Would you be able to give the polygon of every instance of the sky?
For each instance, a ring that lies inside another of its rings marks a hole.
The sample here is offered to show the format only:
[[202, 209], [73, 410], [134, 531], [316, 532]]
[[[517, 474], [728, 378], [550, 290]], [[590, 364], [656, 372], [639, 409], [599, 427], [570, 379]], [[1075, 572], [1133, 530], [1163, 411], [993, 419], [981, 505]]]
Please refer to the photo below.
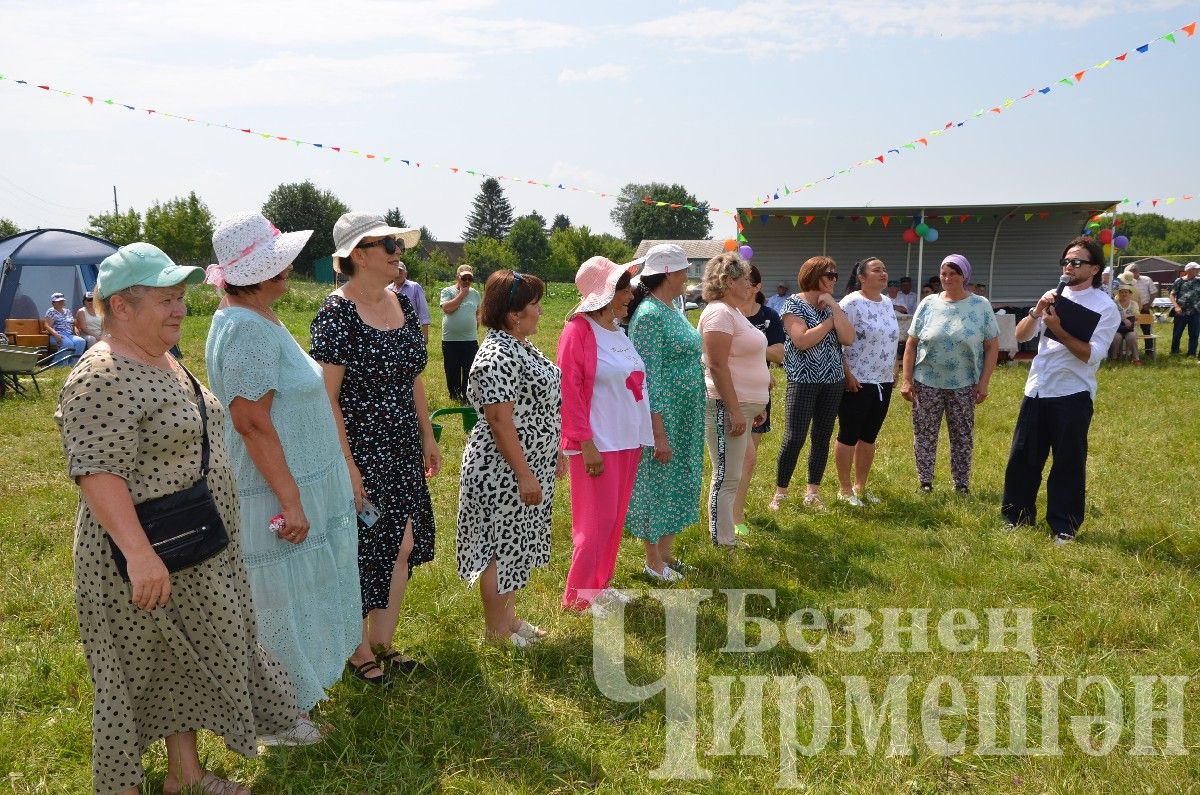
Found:
[[[773, 206], [875, 206], [1139, 199], [1197, 196], [1156, 210], [1174, 218], [1200, 218], [1200, 93], [1200, 33], [1188, 39], [1178, 29], [1200, 17], [1198, 2], [847, 1], [493, 2], [486, 0], [293, 2], [112, 0], [102, 2], [4, 0], [0, 5], [0, 214], [23, 227], [84, 228], [88, 215], [112, 210], [114, 185], [122, 211], [196, 191], [217, 217], [261, 206], [275, 185], [309, 179], [356, 210], [401, 209], [411, 226], [426, 225], [439, 240], [459, 240], [480, 180], [464, 170], [522, 178], [501, 183], [516, 212], [566, 213], [574, 224], [616, 233], [610, 195], [629, 182], [678, 182], [715, 208], [746, 206], [786, 185], [794, 189], [924, 136], [930, 144], [839, 175]], [[733, 218], [713, 213], [715, 238], [734, 235]], [[209, 125], [205, 121], [287, 137], [287, 143]], [[1083, 80], [1069, 87], [1056, 81], [1086, 68]], [[967, 123], [933, 139], [928, 133], [958, 120]], [[158, 114], [102, 104], [108, 97]], [[999, 114], [973, 114], [1017, 99]], [[193, 123], [162, 117], [164, 111], [201, 120]], [[38, 84], [72, 92], [71, 98], [38, 89]], [[1053, 90], [1021, 101], [1029, 88]], [[1175, 29], [1178, 43], [1155, 40]], [[1127, 60], [1093, 68], [1127, 51]]]

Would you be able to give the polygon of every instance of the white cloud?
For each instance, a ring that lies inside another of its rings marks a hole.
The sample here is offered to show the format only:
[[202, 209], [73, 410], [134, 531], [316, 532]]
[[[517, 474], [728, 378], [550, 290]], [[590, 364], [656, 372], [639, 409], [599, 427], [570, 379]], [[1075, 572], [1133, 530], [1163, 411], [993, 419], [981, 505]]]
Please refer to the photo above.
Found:
[[631, 30], [638, 35], [673, 42], [677, 47], [708, 52], [735, 52], [754, 58], [781, 56], [794, 59], [810, 52], [842, 46], [849, 40], [886, 36], [904, 36], [922, 39], [974, 38], [996, 31], [1018, 31], [1053, 26], [1079, 27], [1117, 14], [1123, 7], [1114, 2], [971, 2], [967, 0], [929, 0], [917, 3], [888, 0], [837, 3], [779, 0], [752, 0], [727, 9], [703, 7], [634, 25]]
[[563, 69], [558, 76], [558, 83], [567, 84], [582, 82], [614, 81], [624, 81], [629, 77], [630, 69], [627, 65], [606, 63], [580, 71], [568, 68]]

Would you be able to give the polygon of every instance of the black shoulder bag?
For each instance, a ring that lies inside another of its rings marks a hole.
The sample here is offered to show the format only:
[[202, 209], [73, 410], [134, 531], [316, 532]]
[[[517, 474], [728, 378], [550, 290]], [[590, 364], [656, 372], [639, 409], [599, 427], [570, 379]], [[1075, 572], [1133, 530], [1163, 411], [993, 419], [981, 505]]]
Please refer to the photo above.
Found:
[[[195, 393], [202, 422], [203, 441], [200, 478], [189, 488], [136, 505], [135, 510], [141, 525], [152, 547], [170, 572], [176, 572], [196, 565], [212, 557], [228, 546], [228, 535], [207, 482], [210, 451], [205, 401], [200, 385], [193, 375], [184, 367]], [[118, 571], [123, 580], [129, 581], [126, 558], [110, 535], [109, 541]]]

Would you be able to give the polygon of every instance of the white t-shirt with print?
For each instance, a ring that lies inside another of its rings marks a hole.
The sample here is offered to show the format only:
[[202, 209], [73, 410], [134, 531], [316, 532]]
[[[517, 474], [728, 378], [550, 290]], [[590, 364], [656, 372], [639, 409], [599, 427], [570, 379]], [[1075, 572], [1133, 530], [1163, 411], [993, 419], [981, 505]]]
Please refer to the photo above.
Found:
[[843, 351], [852, 375], [862, 383], [892, 383], [894, 379], [894, 368], [899, 340], [899, 328], [892, 301], [885, 296], [878, 301], [872, 301], [856, 291], [845, 296], [839, 303], [855, 330], [855, 341], [850, 345], [843, 346]]
[[654, 445], [653, 434], [648, 396], [645, 381], [645, 364], [625, 333], [604, 328], [589, 317], [597, 345], [597, 365], [589, 418], [594, 444], [600, 452], [618, 451]]

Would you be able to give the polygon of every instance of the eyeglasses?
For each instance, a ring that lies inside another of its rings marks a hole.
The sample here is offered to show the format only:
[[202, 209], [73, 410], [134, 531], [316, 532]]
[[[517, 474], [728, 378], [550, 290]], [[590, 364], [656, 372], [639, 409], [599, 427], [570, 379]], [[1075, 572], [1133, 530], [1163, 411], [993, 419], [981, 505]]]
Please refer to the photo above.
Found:
[[82, 300], [85, 302], [92, 302], [93, 300], [92, 298], [88, 298], [86, 297]]
[[837, 280], [838, 276], [837, 272], [823, 272], [822, 277]]
[[524, 281], [523, 275], [514, 271], [513, 273], [513, 277], [508, 296], [508, 303], [511, 305], [516, 295], [518, 285]]
[[1073, 258], [1070, 259], [1064, 258], [1059, 261], [1060, 268], [1064, 268], [1066, 267], [1077, 268], [1086, 265], [1096, 265], [1092, 261], [1088, 260]]
[[393, 237], [385, 237], [379, 240], [367, 243], [360, 243], [354, 247], [363, 249], [378, 246], [382, 246], [387, 254], [392, 255], [398, 251], [402, 253], [406, 250], [403, 242]]
[[473, 282], [473, 276], [468, 274], [464, 274], [459, 277], [461, 281], [469, 282]]

